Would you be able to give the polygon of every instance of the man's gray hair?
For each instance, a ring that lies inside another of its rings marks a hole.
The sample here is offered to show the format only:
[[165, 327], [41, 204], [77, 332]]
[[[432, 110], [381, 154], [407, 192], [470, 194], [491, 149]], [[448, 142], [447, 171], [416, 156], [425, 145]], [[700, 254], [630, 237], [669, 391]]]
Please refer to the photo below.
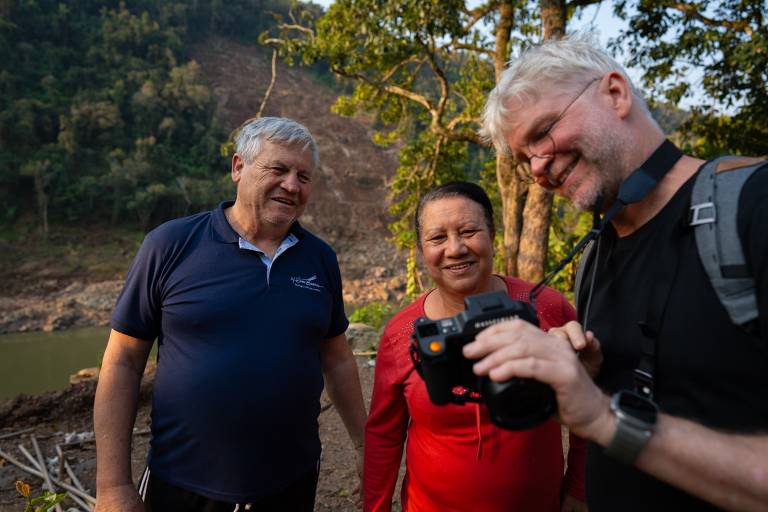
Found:
[[248, 164], [252, 163], [261, 151], [263, 142], [267, 141], [286, 146], [295, 144], [301, 146], [302, 151], [311, 149], [314, 167], [319, 168], [319, 155], [316, 142], [307, 128], [299, 123], [288, 118], [272, 117], [261, 117], [245, 123], [241, 128], [235, 140], [236, 151], [243, 159]]
[[622, 74], [629, 84], [633, 94], [643, 109], [647, 111], [646, 102], [629, 77], [623, 67], [604, 51], [598, 48], [593, 36], [588, 33], [581, 33], [558, 40], [549, 40], [526, 50], [517, 58], [510, 59], [508, 66], [502, 73], [498, 83], [489, 96], [482, 115], [482, 126], [480, 134], [487, 142], [491, 142], [500, 154], [509, 154], [510, 150], [506, 140], [510, 123], [514, 121], [513, 110], [510, 105], [516, 100], [523, 104], [536, 101], [542, 93], [556, 89], [575, 91], [590, 79], [599, 78], [611, 71], [616, 71]]

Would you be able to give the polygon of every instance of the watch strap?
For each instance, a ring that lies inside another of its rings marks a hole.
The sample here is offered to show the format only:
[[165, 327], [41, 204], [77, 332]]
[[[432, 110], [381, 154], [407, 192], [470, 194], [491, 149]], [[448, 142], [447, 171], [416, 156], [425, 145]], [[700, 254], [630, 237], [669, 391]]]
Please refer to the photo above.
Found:
[[652, 430], [636, 426], [631, 424], [617, 414], [617, 430], [612, 440], [605, 449], [604, 453], [618, 461], [629, 465], [633, 464], [641, 451], [652, 435]]
[[641, 451], [651, 437], [655, 428], [658, 407], [650, 398], [639, 393], [627, 390], [621, 390], [613, 395], [610, 404], [610, 408], [617, 420], [616, 425], [616, 431], [612, 440], [605, 448], [605, 453], [616, 460], [629, 465], [633, 464]]

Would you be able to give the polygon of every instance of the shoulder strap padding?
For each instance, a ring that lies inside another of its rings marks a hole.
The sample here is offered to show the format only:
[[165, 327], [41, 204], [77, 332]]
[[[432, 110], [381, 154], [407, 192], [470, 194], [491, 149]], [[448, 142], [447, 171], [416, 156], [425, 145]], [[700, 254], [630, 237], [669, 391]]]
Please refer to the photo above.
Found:
[[[716, 160], [717, 164], [714, 172], [718, 173], [741, 169], [746, 167], [755, 166], [754, 170], [762, 164], [767, 162], [764, 160], [759, 158], [737, 157], [725, 157]], [[750, 170], [747, 177], [752, 174]]]
[[764, 161], [739, 157], [725, 156], [711, 161], [704, 165], [696, 177], [691, 196], [691, 224], [694, 228], [696, 243], [700, 259], [718, 297], [734, 323], [743, 325], [755, 319], [758, 315], [753, 277], [748, 272], [738, 232], [737, 220], [740, 192], [745, 182]]

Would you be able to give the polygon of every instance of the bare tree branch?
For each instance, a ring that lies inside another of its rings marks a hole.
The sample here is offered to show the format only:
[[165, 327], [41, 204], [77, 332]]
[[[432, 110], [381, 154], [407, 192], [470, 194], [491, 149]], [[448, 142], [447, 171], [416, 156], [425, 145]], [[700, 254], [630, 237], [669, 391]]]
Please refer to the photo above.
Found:
[[428, 45], [419, 38], [415, 38], [418, 43], [422, 47], [426, 54], [431, 68], [436, 77], [439, 84], [441, 92], [437, 107], [431, 110], [432, 117], [432, 121], [431, 125], [433, 132], [438, 133], [441, 124], [442, 116], [445, 110], [449, 95], [449, 88], [448, 81], [443, 70], [438, 63], [434, 53], [435, 43], [433, 36], [430, 33], [430, 44]]
[[434, 147], [434, 152], [430, 163], [429, 170], [429, 176], [430, 182], [434, 183], [436, 179], [436, 173], [439, 157], [444, 139], [443, 137], [438, 137]]
[[273, 48], [272, 54], [271, 69], [271, 80], [255, 118], [260, 118], [262, 115], [268, 100], [273, 90], [276, 80], [276, 64], [278, 52], [276, 48]]
[[464, 28], [465, 33], [469, 33], [472, 27], [481, 19], [499, 7], [499, 0], [491, 0], [485, 4], [478, 6], [473, 9], [467, 9], [465, 8], [461, 11], [468, 16], [468, 21]]
[[360, 73], [350, 73], [340, 68], [334, 66], [330, 69], [335, 73], [339, 75], [360, 80], [376, 88], [376, 89], [409, 99], [421, 105], [429, 111], [431, 112], [433, 108], [428, 99], [424, 96], [413, 92], [398, 86], [385, 84], [378, 82], [372, 80], [366, 76]]
[[585, 7], [589, 5], [597, 4], [602, 3], [603, 0], [572, 0], [566, 3], [568, 8]]
[[446, 129], [450, 130], [454, 130], [458, 125], [463, 123], [470, 124], [474, 123], [479, 125], [482, 119], [478, 116], [472, 116], [463, 114], [456, 117], [446, 124]]
[[727, 28], [733, 30], [741, 31], [751, 37], [754, 31], [747, 20], [734, 21], [730, 20], [719, 20], [707, 17], [701, 14], [697, 5], [684, 2], [679, 2], [668, 6], [679, 11], [687, 17], [697, 20], [708, 26]]
[[277, 25], [277, 28], [281, 30], [292, 30], [302, 32], [308, 34], [310, 38], [310, 40], [314, 40], [315, 34], [313, 30], [309, 28], [297, 23], [291, 24], [282, 23]]
[[411, 55], [406, 59], [396, 64], [388, 71], [384, 74], [381, 81], [386, 83], [399, 69], [408, 64], [416, 62], [424, 63], [424, 59], [420, 59], [415, 55]]
[[494, 51], [489, 48], [485, 48], [478, 46], [466, 43], [460, 43], [455, 39], [448, 43], [447, 43], [441, 47], [441, 49], [448, 50], [464, 50], [480, 54], [486, 55], [492, 58], [495, 56]]

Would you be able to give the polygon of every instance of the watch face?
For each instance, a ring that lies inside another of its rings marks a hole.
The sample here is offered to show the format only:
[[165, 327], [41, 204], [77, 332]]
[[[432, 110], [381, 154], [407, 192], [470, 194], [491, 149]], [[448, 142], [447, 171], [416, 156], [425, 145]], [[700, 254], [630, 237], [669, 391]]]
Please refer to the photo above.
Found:
[[618, 400], [617, 405], [619, 409], [632, 417], [651, 425], [656, 423], [658, 411], [658, 407], [650, 400], [632, 391], [622, 391], [618, 393]]

